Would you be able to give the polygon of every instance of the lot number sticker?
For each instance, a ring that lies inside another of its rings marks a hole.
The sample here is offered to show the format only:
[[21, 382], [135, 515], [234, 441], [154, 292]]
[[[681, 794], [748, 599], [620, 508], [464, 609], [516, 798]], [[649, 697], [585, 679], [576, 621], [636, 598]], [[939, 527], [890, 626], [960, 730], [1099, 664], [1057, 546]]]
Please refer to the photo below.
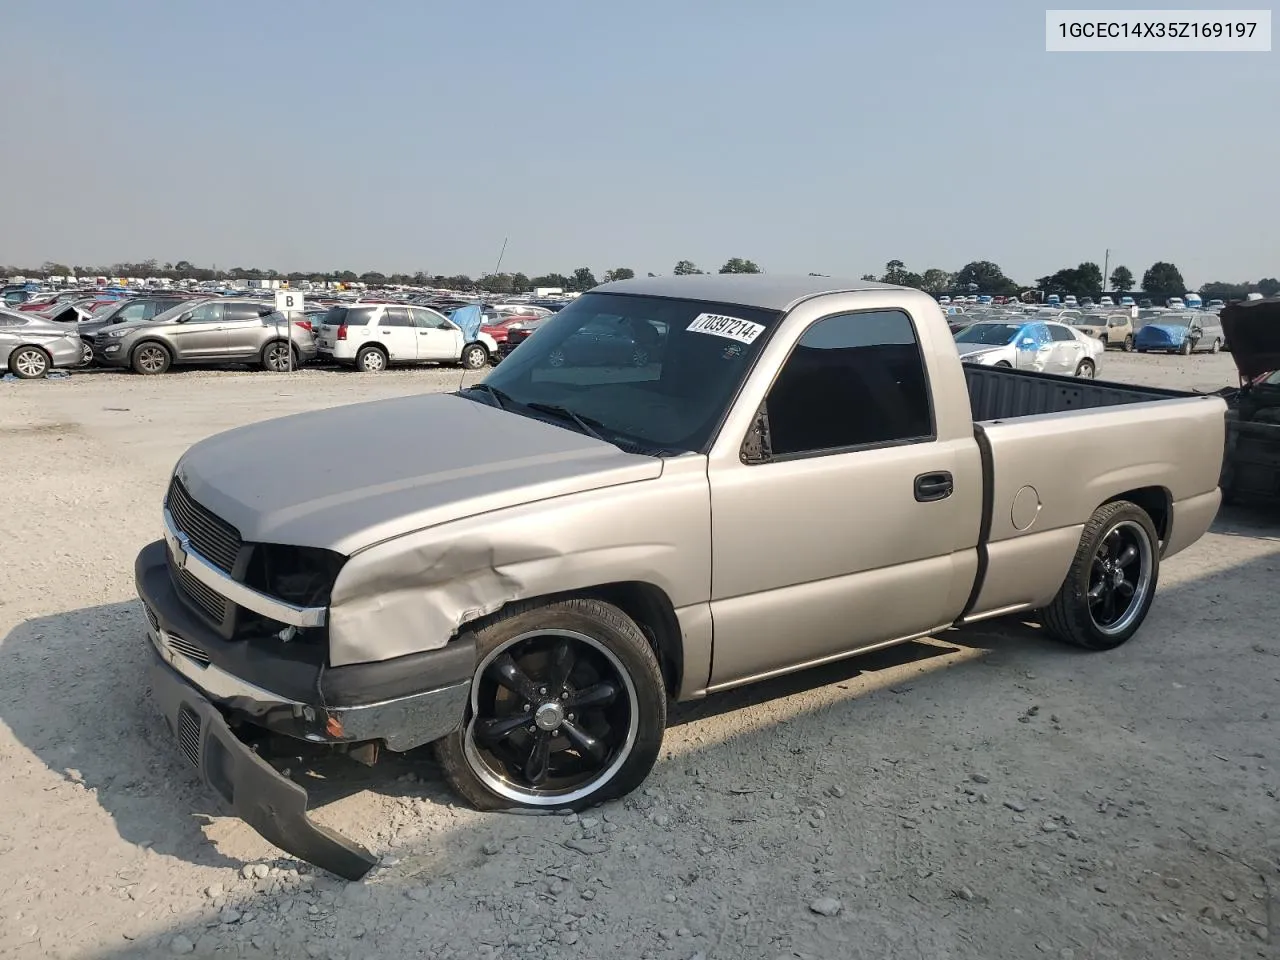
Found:
[[744, 344], [751, 344], [765, 329], [764, 325], [732, 317], [707, 313], [697, 315], [687, 328], [688, 331], [718, 336]]

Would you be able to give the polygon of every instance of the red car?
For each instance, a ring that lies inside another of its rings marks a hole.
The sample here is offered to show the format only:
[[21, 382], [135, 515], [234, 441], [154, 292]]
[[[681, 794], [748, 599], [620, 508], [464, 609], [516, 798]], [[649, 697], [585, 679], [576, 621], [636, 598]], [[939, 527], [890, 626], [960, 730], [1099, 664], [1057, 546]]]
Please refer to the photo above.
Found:
[[509, 315], [494, 323], [486, 323], [481, 325], [481, 331], [492, 337], [500, 346], [507, 342], [509, 331], [522, 329], [532, 322], [543, 318], [533, 315]]

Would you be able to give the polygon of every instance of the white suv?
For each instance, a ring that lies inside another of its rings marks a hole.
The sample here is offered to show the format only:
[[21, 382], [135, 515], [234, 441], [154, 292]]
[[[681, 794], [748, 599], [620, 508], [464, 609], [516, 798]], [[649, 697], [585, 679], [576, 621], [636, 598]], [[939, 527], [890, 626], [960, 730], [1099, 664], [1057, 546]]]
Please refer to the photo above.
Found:
[[469, 343], [460, 327], [441, 314], [420, 306], [392, 304], [357, 304], [332, 307], [321, 319], [317, 331], [317, 345], [320, 359], [351, 365], [364, 372], [380, 372], [392, 365], [426, 362], [461, 365], [469, 369], [482, 369], [497, 353], [497, 342], [482, 331]]

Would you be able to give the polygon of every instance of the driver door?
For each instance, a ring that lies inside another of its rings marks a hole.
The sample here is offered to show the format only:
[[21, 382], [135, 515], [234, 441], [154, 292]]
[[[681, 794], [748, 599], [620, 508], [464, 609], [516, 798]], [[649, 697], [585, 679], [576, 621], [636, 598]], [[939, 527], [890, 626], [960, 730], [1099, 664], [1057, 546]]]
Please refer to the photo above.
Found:
[[1016, 344], [1017, 358], [1015, 366], [1019, 369], [1044, 372], [1050, 363], [1053, 349], [1053, 344], [1047, 327], [1044, 323], [1027, 324], [1019, 333]]
[[461, 330], [442, 315], [423, 308], [411, 308], [410, 310], [416, 332], [418, 360], [445, 362], [456, 361], [461, 357], [463, 336]]
[[215, 301], [201, 304], [189, 313], [185, 321], [173, 325], [167, 332], [169, 341], [173, 345], [176, 359], [184, 361], [220, 359], [226, 352], [227, 337], [224, 327], [225, 304]]

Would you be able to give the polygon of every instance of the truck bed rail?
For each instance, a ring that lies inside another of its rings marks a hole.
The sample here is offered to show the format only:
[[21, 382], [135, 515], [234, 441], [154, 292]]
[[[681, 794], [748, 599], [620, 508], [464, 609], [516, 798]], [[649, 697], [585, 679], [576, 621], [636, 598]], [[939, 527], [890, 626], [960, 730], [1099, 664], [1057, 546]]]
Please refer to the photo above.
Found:
[[986, 367], [967, 363], [963, 364], [974, 420], [980, 422], [1173, 398], [1184, 398], [1198, 395], [1190, 392], [1087, 380], [1075, 377], [1001, 368]]

